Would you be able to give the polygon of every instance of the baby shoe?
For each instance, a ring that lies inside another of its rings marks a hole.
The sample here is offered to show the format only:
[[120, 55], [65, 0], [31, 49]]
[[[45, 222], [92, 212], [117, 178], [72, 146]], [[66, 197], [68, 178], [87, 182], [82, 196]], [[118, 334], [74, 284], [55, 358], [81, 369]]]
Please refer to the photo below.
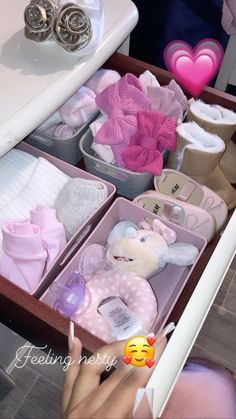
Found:
[[40, 227], [31, 223], [29, 220], [25, 221], [13, 221], [9, 220], [2, 225], [3, 243], [4, 254], [0, 263], [0, 274], [18, 286], [31, 294], [35, 292], [39, 285], [44, 273], [47, 256], [46, 250], [44, 249], [40, 233]]
[[48, 255], [46, 263], [46, 267], [45, 271], [47, 272], [61, 252], [65, 247], [67, 242], [66, 237], [64, 226], [61, 222], [59, 222], [56, 216], [56, 208], [51, 208], [38, 206], [30, 211], [31, 215], [31, 219], [32, 223], [38, 225], [40, 228], [40, 232], [44, 247], [46, 250]]
[[56, 200], [55, 206], [57, 213], [57, 217], [64, 225], [66, 231], [67, 239], [70, 239], [81, 225], [87, 220], [106, 199], [108, 195], [107, 186], [101, 181], [96, 181], [79, 178], [74, 178], [67, 182]]
[[160, 193], [155, 191], [149, 191], [140, 195], [134, 199], [134, 202], [140, 206], [163, 218], [168, 220], [206, 238], [208, 242], [212, 239], [216, 231], [216, 223], [214, 217], [209, 213], [203, 209]]
[[164, 169], [161, 176], [156, 176], [154, 179], [154, 186], [157, 192], [161, 193], [179, 200], [202, 208], [211, 214], [215, 218], [216, 224], [216, 231], [220, 231], [226, 220], [228, 212], [227, 206], [222, 198], [206, 186], [200, 184], [191, 178], [181, 172], [169, 169]]

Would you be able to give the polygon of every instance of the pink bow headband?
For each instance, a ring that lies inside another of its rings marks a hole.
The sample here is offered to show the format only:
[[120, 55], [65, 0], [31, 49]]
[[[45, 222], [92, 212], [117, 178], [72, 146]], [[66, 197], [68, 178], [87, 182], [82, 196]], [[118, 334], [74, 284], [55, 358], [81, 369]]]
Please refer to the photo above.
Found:
[[130, 145], [122, 154], [122, 157], [126, 167], [130, 170], [140, 172], [150, 172], [156, 175], [160, 175], [163, 167], [163, 157], [161, 151], [166, 150], [174, 151], [176, 147], [176, 118], [170, 119], [166, 117], [166, 116], [159, 112], [144, 111], [138, 113], [137, 118], [138, 125], [137, 128], [137, 133], [131, 138]]
[[136, 115], [139, 111], [151, 109], [151, 102], [142, 91], [142, 89], [139, 81], [133, 74], [126, 74], [116, 83], [108, 87], [96, 97], [96, 102], [101, 111], [108, 115], [108, 119], [102, 126], [94, 137], [95, 143], [110, 145], [115, 156], [118, 165], [124, 166], [121, 156], [121, 153], [126, 149], [129, 144], [130, 138], [136, 133], [137, 127], [137, 120]]

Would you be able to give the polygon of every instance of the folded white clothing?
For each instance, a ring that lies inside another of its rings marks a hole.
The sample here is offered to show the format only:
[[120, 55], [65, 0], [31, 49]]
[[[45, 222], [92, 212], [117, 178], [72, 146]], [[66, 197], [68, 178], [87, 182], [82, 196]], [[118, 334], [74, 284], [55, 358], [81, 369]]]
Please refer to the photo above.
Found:
[[101, 181], [96, 181], [78, 178], [74, 178], [67, 182], [57, 199], [55, 205], [57, 212], [57, 217], [64, 225], [66, 231], [67, 239], [70, 239], [81, 225], [89, 218], [108, 196], [108, 190], [106, 185]]
[[196, 100], [192, 99], [189, 101], [190, 105], [190, 110], [193, 114], [202, 119], [206, 121], [208, 121], [215, 124], [219, 124], [236, 125], [236, 113], [219, 105], [211, 105], [207, 104], [200, 100]]
[[[91, 146], [91, 149], [94, 150], [98, 157], [102, 160], [106, 162], [111, 164], [115, 164], [116, 162], [114, 154], [110, 145], [97, 144], [94, 140]], [[108, 115], [101, 115], [100, 117], [95, 120], [91, 125], [90, 123], [90, 128], [94, 137], [103, 125], [108, 119]]]
[[198, 150], [209, 153], [219, 153], [225, 151], [225, 144], [223, 140], [218, 136], [214, 134], [207, 132], [196, 123], [194, 122], [183, 123], [178, 126], [176, 130], [178, 134], [187, 140], [190, 144], [186, 145], [180, 152], [176, 152], [176, 165], [175, 169], [178, 170], [180, 169], [183, 158], [184, 152], [186, 147], [189, 148]]
[[4, 206], [18, 195], [19, 193], [28, 182], [37, 164], [38, 159], [32, 155], [23, 151], [17, 149], [13, 149], [0, 158], [0, 209]]
[[94, 142], [91, 144], [91, 148], [95, 153], [97, 157], [110, 164], [115, 164], [116, 161], [115, 160], [114, 154], [110, 145], [106, 145], [100, 144]]

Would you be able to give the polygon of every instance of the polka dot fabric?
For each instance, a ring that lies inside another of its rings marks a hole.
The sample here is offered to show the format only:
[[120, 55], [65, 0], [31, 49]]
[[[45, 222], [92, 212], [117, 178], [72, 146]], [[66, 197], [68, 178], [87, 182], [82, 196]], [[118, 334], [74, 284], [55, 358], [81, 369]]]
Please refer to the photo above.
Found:
[[116, 337], [112, 333], [108, 324], [101, 314], [98, 313], [97, 308], [102, 301], [109, 297], [120, 297], [137, 317], [141, 324], [142, 324], [144, 333], [148, 334], [151, 330], [152, 325], [158, 313], [158, 307], [156, 298], [148, 281], [132, 273], [122, 273], [118, 271], [111, 270], [106, 272], [100, 273], [87, 282], [87, 287], [91, 297], [90, 303], [86, 311], [82, 312], [77, 312], [73, 317], [74, 321], [94, 335], [108, 343], [115, 341]]

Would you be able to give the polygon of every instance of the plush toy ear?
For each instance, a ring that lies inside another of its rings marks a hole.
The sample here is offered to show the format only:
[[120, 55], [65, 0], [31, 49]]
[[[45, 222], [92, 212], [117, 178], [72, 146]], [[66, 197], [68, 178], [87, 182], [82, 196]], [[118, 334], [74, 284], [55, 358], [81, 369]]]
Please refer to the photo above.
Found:
[[128, 237], [132, 238], [136, 236], [138, 228], [137, 225], [132, 222], [128, 221], [121, 221], [113, 227], [113, 228], [109, 234], [107, 241], [107, 243], [108, 247], [113, 244], [116, 240], [118, 240], [123, 237]]
[[158, 268], [162, 269], [167, 263], [168, 255], [169, 249], [168, 251], [168, 246], [164, 247], [160, 247], [156, 249], [155, 250], [155, 255], [157, 256], [158, 260]]
[[167, 256], [166, 262], [180, 266], [187, 266], [192, 265], [195, 261], [198, 255], [198, 248], [192, 245], [191, 244], [178, 242], [169, 246]]

